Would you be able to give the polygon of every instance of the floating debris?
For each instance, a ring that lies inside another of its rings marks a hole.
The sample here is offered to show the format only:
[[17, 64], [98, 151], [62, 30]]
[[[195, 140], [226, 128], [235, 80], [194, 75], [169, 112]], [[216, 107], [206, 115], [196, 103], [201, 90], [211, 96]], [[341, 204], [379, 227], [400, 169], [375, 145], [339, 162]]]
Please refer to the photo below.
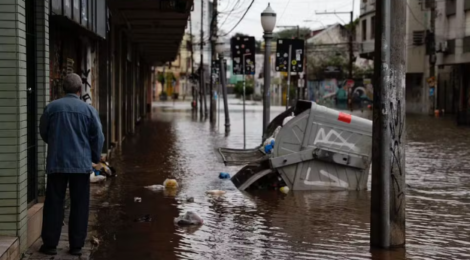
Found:
[[165, 190], [165, 187], [162, 185], [157, 184], [155, 185], [146, 186], [143, 188], [149, 189], [153, 191], [161, 191]]
[[95, 173], [90, 174], [90, 182], [93, 183], [97, 183], [104, 182], [106, 180], [106, 176], [102, 175], [96, 175], [96, 170]]
[[163, 184], [163, 186], [167, 189], [174, 189], [178, 188], [178, 182], [174, 179], [166, 179]]
[[222, 195], [226, 193], [226, 191], [218, 190], [210, 190], [206, 191], [206, 194], [213, 195]]
[[142, 198], [140, 197], [134, 197], [134, 202], [138, 202], [138, 203], [142, 202]]
[[289, 191], [290, 190], [289, 187], [285, 186], [283, 187], [281, 187], [280, 190], [282, 193], [287, 194]]
[[200, 216], [193, 212], [191, 211], [189, 211], [185, 213], [185, 214], [174, 219], [175, 224], [182, 225], [201, 225], [203, 224], [203, 220]]
[[194, 197], [190, 197], [186, 199], [186, 202], [191, 203], [195, 202], [194, 201]]
[[230, 179], [230, 174], [225, 172], [221, 172], [219, 175], [219, 178], [222, 179]]
[[93, 236], [91, 240], [91, 243], [95, 246], [99, 246], [100, 242], [100, 241], [97, 237]]
[[152, 220], [152, 219], [149, 214], [146, 214], [145, 216], [135, 219], [135, 222], [142, 222], [140, 223], [147, 222], [151, 222]]

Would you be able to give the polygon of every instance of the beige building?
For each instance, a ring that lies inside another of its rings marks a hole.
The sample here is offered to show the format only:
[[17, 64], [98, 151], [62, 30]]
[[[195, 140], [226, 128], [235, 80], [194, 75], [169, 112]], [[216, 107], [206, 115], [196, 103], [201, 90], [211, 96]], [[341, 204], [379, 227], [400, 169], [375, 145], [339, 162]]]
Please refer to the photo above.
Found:
[[436, 27], [436, 41], [438, 73], [437, 107], [447, 112], [459, 114], [459, 121], [469, 121], [463, 119], [468, 118], [468, 112], [470, 105], [470, 42], [470, 1], [462, 0], [449, 0], [445, 1], [436, 1], [436, 7], [437, 11], [435, 27]]
[[[180, 44], [179, 51], [175, 60], [155, 69], [156, 80], [154, 88], [154, 100], [158, 100], [163, 90], [167, 93], [169, 99], [171, 99], [172, 95], [177, 93], [180, 100], [186, 96], [191, 96], [191, 83], [188, 77], [192, 74], [191, 60], [191, 38], [189, 34], [185, 34]], [[163, 75], [165, 81], [163, 86], [161, 80]]]
[[[407, 65], [406, 86], [407, 112], [416, 113], [428, 113], [432, 100], [426, 79], [429, 77], [429, 59], [426, 53], [426, 33], [430, 26], [430, 8], [425, 4], [430, 1], [418, 0], [407, 0], [407, 21], [406, 25], [407, 45]], [[361, 7], [358, 27], [356, 30], [356, 39], [359, 45], [359, 49], [360, 57], [372, 60], [374, 55], [375, 33], [375, 16], [376, 0], [361, 0]]]

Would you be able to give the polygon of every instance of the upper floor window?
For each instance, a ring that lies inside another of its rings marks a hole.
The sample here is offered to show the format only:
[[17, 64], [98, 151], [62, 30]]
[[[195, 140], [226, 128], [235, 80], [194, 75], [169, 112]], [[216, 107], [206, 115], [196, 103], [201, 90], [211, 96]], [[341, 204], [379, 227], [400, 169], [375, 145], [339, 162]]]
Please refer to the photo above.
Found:
[[470, 10], [470, 1], [465, 0], [464, 3], [464, 10], [466, 11]]
[[456, 13], [456, 0], [447, 0], [445, 1], [446, 3], [446, 15], [448, 16], [457, 14]]
[[362, 40], [365, 41], [367, 40], [367, 19], [363, 19], [362, 22]]
[[371, 40], [374, 40], [375, 38], [375, 16], [372, 16], [371, 19]]

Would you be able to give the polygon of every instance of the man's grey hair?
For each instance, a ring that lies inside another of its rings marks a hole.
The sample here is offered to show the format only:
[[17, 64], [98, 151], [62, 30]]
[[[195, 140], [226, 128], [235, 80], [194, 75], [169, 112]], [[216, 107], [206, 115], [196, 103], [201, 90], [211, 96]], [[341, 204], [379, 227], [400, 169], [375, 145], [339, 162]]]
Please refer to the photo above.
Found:
[[79, 75], [78, 75], [74, 73], [70, 73], [65, 76], [63, 80], [63, 88], [66, 94], [72, 93], [75, 94], [81, 90], [82, 86], [82, 80]]

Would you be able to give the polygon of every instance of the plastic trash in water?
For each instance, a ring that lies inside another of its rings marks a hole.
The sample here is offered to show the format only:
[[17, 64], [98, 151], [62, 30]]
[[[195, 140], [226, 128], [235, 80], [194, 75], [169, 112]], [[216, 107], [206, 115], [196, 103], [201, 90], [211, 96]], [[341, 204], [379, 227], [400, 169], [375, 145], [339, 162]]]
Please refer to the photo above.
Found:
[[194, 201], [194, 197], [190, 197], [186, 199], [186, 202], [189, 203], [193, 203]]
[[138, 202], [138, 203], [142, 202], [142, 198], [138, 197], [134, 197], [134, 202]]
[[291, 120], [294, 118], [294, 114], [292, 112], [292, 115], [285, 118], [284, 117], [283, 124], [282, 123], [283, 127], [285, 125]]
[[174, 223], [180, 225], [201, 225], [203, 224], [203, 220], [200, 216], [195, 213], [191, 211], [189, 211], [185, 213], [185, 214], [174, 219]]
[[289, 191], [290, 190], [289, 187], [285, 186], [283, 187], [281, 187], [280, 190], [282, 193], [287, 194]]
[[226, 193], [226, 191], [218, 190], [210, 190], [206, 191], [206, 194], [211, 195], [222, 195]]
[[174, 189], [178, 188], [178, 182], [174, 179], [166, 179], [163, 184], [163, 185], [165, 188], [166, 189]]
[[95, 246], [97, 247], [98, 245], [99, 247], [100, 241], [97, 237], [93, 236], [91, 240], [91, 243]]
[[269, 145], [265, 145], [264, 150], [265, 153], [267, 154], [271, 154], [273, 147], [271, 144], [267, 144]]
[[230, 178], [230, 174], [225, 172], [221, 172], [219, 175], [219, 178], [222, 179], [229, 179]]
[[265, 146], [272, 143], [273, 140], [276, 140], [272, 137], [268, 137], [270, 138], [267, 138], [263, 144]]
[[143, 188], [149, 189], [153, 191], [161, 191], [165, 190], [165, 187], [163, 185], [157, 184], [155, 185], [146, 186]]
[[97, 183], [102, 182], [106, 180], [106, 176], [102, 175], [96, 175], [96, 173], [92, 173], [91, 175], [90, 173], [90, 182], [93, 183]]
[[170, 188], [163, 190], [163, 195], [166, 197], [176, 197], [178, 192], [178, 189]]
[[148, 214], [144, 215], [146, 216], [140, 217], [134, 220], [136, 222], [142, 222], [140, 223], [147, 222], [151, 222], [152, 220], [151, 216]]

